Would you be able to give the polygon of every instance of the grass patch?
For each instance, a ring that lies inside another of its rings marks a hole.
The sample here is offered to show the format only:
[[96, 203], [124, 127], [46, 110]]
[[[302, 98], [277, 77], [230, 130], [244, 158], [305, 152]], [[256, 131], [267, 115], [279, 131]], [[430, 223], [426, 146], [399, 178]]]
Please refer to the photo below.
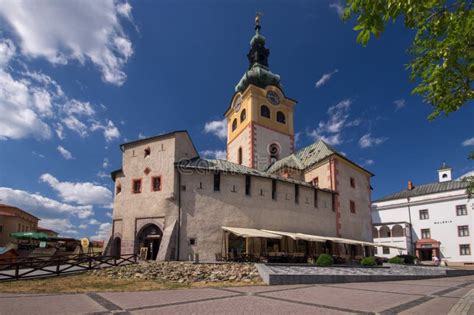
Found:
[[99, 277], [84, 273], [84, 274], [38, 279], [0, 282], [0, 292], [5, 293], [77, 293], [100, 292], [148, 291], [152, 290], [171, 289], [209, 287], [237, 286], [260, 285], [266, 285], [262, 282], [203, 282], [189, 283], [163, 282], [151, 280], [129, 279], [114, 279], [106, 277]]

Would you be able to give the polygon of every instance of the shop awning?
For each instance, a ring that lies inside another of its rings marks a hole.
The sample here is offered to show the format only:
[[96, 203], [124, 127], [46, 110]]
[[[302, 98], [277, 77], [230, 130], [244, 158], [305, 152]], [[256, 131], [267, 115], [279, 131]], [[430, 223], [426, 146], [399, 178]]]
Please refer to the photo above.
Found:
[[355, 240], [343, 238], [334, 238], [334, 242], [346, 244], [362, 245], [367, 246], [375, 246], [375, 244], [371, 242], [368, 242]]
[[285, 232], [279, 231], [267, 230], [263, 229], [260, 231], [267, 232], [273, 234], [281, 235], [282, 236], [286, 236], [291, 238], [295, 240], [298, 240], [298, 233]]
[[289, 237], [295, 240], [303, 240], [317, 242], [321, 242], [332, 241], [335, 239], [332, 237], [328, 237], [315, 235], [311, 235], [302, 233], [296, 233], [279, 231], [267, 230], [261, 230], [263, 231], [271, 233]]
[[282, 237], [281, 235], [265, 232], [266, 231], [251, 228], [229, 227], [222, 226], [223, 231], [227, 231], [239, 236], [246, 238], [252, 237], [263, 238], [281, 239]]

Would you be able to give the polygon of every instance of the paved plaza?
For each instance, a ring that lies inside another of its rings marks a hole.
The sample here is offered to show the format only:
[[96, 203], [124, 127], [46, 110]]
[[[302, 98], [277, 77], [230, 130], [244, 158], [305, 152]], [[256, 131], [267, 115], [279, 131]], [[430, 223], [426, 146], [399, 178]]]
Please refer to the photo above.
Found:
[[174, 314], [280, 314], [284, 313], [295, 314], [341, 314], [345, 313], [368, 314], [380, 313], [385, 314], [474, 314], [474, 276], [466, 276], [437, 279], [360, 283], [272, 286], [258, 286], [219, 288], [185, 289], [137, 292], [71, 294], [53, 295], [49, 294], [27, 295], [0, 293], [0, 314], [153, 314], [157, 313]]

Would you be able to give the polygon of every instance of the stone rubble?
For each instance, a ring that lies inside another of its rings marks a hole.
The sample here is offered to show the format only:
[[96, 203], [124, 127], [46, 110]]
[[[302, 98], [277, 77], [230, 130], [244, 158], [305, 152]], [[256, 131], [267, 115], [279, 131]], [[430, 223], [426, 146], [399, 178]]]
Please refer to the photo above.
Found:
[[165, 282], [189, 283], [200, 282], [242, 282], [249, 283], [262, 281], [254, 264], [232, 263], [225, 263], [219, 264], [205, 263], [195, 264], [187, 262], [140, 262], [140, 263], [92, 271], [91, 274], [100, 277], [104, 276], [115, 279], [132, 279], [155, 280]]

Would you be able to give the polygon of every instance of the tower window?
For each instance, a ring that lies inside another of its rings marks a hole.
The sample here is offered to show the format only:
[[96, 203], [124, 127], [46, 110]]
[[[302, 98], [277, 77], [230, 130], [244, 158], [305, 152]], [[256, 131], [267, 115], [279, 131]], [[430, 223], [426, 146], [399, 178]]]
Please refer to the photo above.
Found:
[[272, 180], [272, 199], [275, 200], [277, 199], [276, 192], [277, 194], [277, 184], [276, 180]]
[[352, 177], [350, 177], [350, 186], [353, 188], [355, 188], [355, 179]]
[[158, 177], [152, 177], [152, 191], [161, 191], [161, 176], [156, 176]]
[[245, 178], [245, 195], [250, 195], [251, 193], [251, 177], [250, 175], [246, 175]]
[[356, 206], [354, 201], [350, 200], [350, 212], [352, 213], [356, 213]]
[[218, 172], [214, 174], [214, 191], [220, 191], [220, 172], [219, 174]]
[[247, 110], [243, 109], [240, 115], [240, 120], [241, 122], [245, 121], [246, 117], [246, 111]]
[[237, 127], [237, 119], [234, 119], [232, 123], [232, 131], [235, 131]]
[[284, 124], [286, 123], [286, 118], [284, 113], [280, 111], [277, 112], [277, 118], [276, 116], [277, 122]]
[[141, 186], [142, 180], [140, 179], [134, 179], [132, 183], [132, 191], [134, 194], [141, 193]]
[[270, 110], [266, 105], [262, 105], [260, 111], [260, 115], [263, 117], [270, 118]]
[[122, 189], [120, 182], [116, 187], [116, 195], [120, 194]]
[[313, 186], [315, 187], [319, 187], [319, 177], [315, 177], [312, 181]]
[[314, 207], [317, 208], [318, 206], [318, 190], [316, 189], [314, 189]]
[[294, 187], [295, 193], [295, 203], [298, 204], [299, 202], [299, 187], [296, 183]]
[[238, 164], [242, 164], [242, 156], [243, 154], [242, 149], [243, 148], [239, 147], [238, 152], [238, 157], [237, 161], [238, 159]]

